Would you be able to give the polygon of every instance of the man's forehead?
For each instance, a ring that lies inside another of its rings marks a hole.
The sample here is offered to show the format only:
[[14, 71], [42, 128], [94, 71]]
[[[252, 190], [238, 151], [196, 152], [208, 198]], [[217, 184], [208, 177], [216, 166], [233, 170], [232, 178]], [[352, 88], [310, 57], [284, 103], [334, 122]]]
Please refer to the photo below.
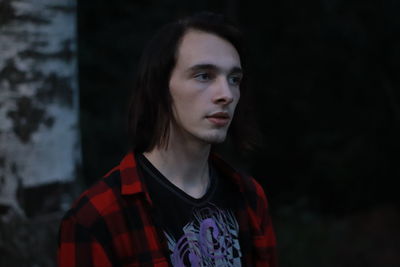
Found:
[[238, 53], [234, 46], [229, 42], [215, 34], [196, 30], [189, 30], [183, 37], [179, 47], [178, 46], [177, 61], [177, 65], [185, 65], [180, 67], [190, 68], [197, 65], [210, 66], [215, 66], [219, 68], [240, 68], [240, 58]]

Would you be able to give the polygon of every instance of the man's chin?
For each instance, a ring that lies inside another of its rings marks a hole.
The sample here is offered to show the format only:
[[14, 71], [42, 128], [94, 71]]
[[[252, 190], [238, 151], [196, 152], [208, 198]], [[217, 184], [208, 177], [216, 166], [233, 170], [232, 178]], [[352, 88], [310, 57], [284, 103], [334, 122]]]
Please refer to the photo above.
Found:
[[215, 135], [204, 137], [203, 140], [204, 141], [207, 143], [212, 144], [219, 144], [224, 142], [226, 138], [226, 134], [221, 134], [219, 135]]

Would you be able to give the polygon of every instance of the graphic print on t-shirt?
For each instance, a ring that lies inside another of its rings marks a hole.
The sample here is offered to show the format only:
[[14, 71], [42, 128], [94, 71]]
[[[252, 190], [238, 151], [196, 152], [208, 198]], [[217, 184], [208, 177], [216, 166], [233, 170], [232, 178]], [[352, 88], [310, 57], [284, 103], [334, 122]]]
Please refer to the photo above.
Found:
[[241, 254], [238, 236], [239, 230], [239, 226], [232, 211], [220, 209], [212, 204], [202, 208], [195, 208], [193, 211], [193, 220], [184, 226], [182, 230], [184, 234], [176, 241], [173, 236], [165, 232], [167, 239], [169, 248], [171, 252], [171, 262], [173, 266], [178, 267], [190, 266], [194, 267], [207, 266], [241, 266]]

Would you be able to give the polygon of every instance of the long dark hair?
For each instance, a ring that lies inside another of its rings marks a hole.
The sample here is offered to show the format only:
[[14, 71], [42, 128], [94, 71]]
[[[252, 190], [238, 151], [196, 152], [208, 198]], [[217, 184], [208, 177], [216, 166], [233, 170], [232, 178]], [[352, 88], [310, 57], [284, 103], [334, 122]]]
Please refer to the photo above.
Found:
[[253, 145], [254, 134], [246, 133], [250, 131], [254, 133], [253, 128], [249, 123], [247, 98], [248, 94], [246, 78], [246, 60], [244, 56], [242, 32], [233, 23], [229, 22], [221, 15], [207, 12], [203, 12], [166, 25], [157, 32], [147, 45], [140, 60], [129, 107], [129, 135], [131, 147], [135, 152], [145, 152], [150, 151], [157, 146], [163, 146], [167, 144], [169, 136], [169, 129], [170, 123], [173, 118], [172, 105], [172, 100], [169, 89], [169, 82], [172, 71], [176, 64], [178, 49], [183, 36], [190, 29], [198, 30], [214, 34], [230, 42], [238, 52], [244, 72], [244, 76], [240, 86], [241, 94], [241, 99], [238, 104], [228, 134], [232, 137], [232, 141], [241, 148], [251, 149]]

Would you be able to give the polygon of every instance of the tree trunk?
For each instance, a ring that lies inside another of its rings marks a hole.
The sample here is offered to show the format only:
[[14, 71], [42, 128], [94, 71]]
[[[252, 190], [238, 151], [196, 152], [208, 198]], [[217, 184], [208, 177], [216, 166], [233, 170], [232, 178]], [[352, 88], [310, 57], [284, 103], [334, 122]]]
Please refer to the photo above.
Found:
[[[53, 184], [61, 184], [70, 182], [76, 177], [77, 165], [80, 160], [80, 148], [78, 134], [78, 97], [76, 51], [76, 0], [0, 0], [0, 208], [0, 212], [14, 210], [21, 214], [29, 213], [28, 207], [32, 207], [31, 200], [27, 198], [26, 192], [33, 188], [48, 187]], [[40, 195], [31, 194], [33, 200], [38, 199], [55, 209], [53, 201], [46, 201], [47, 193]]]

